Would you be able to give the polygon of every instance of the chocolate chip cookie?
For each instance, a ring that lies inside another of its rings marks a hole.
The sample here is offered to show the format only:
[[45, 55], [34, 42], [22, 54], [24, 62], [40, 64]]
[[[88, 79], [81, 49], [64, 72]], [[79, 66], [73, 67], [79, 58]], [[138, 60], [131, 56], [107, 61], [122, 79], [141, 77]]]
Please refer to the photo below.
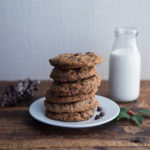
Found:
[[80, 101], [87, 99], [90, 97], [94, 96], [97, 91], [97, 89], [92, 89], [92, 91], [86, 94], [79, 95], [67, 96], [56, 96], [52, 94], [50, 90], [47, 91], [45, 97], [48, 102], [53, 103], [68, 103]]
[[49, 59], [50, 64], [56, 67], [56, 68], [67, 69], [79, 68], [93, 66], [96, 64], [99, 64], [103, 62], [104, 60], [105, 59], [101, 56], [100, 56], [93, 52], [88, 52], [84, 54], [83, 53], [71, 54], [72, 53], [61, 54], [53, 58]]
[[101, 77], [98, 75], [94, 75], [94, 76], [81, 80], [76, 81], [78, 82], [68, 83], [64, 83], [60, 84], [54, 81], [51, 86], [50, 89], [50, 91], [54, 94], [52, 95], [63, 96], [67, 96], [76, 95], [87, 94], [91, 92], [93, 88], [94, 89], [98, 89], [98, 85], [99, 86], [101, 81]]
[[71, 82], [76, 81], [78, 80], [87, 78], [92, 76], [96, 74], [97, 74], [97, 70], [95, 66], [90, 66], [92, 67], [86, 67], [74, 69], [66, 70], [67, 69], [54, 68], [51, 73], [50, 76], [52, 78], [56, 81], [63, 83], [64, 82]]
[[70, 103], [59, 104], [49, 103], [46, 99], [44, 102], [46, 109], [51, 112], [61, 113], [64, 112], [68, 112], [72, 113], [79, 112], [87, 111], [87, 110], [96, 108], [98, 106], [98, 102], [95, 97], [95, 96], [91, 97], [89, 99], [81, 101]]
[[57, 113], [51, 112], [47, 110], [46, 111], [46, 116], [50, 118], [55, 120], [68, 121], [82, 121], [90, 119], [94, 114], [95, 110], [94, 112], [94, 109], [90, 109], [92, 110], [88, 110], [84, 112], [70, 113]]

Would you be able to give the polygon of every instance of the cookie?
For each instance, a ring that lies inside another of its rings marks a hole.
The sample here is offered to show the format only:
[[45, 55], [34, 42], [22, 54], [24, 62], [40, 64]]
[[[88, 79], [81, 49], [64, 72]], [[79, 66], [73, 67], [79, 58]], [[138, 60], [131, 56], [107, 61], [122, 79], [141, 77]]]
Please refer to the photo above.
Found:
[[50, 76], [52, 78], [56, 81], [63, 83], [66, 82], [71, 82], [76, 81], [78, 80], [87, 78], [92, 76], [98, 73], [97, 72], [97, 71], [95, 66], [90, 66], [92, 67], [85, 67], [74, 69], [67, 70], [65, 69], [54, 68], [51, 73]]
[[92, 109], [84, 112], [70, 113], [57, 113], [51, 112], [47, 110], [46, 111], [46, 116], [50, 118], [55, 120], [68, 121], [81, 121], [88, 120], [93, 116], [95, 111], [93, 110], [95, 109]]
[[58, 104], [50, 103], [47, 101], [46, 100], [44, 101], [45, 107], [48, 111], [53, 112], [60, 113], [64, 112], [68, 112], [72, 113], [79, 112], [87, 111], [87, 110], [96, 108], [98, 106], [98, 102], [95, 97], [95, 96], [91, 97], [89, 99], [81, 101], [70, 103]]
[[52, 84], [50, 88], [50, 91], [54, 94], [52, 95], [63, 96], [67, 96], [76, 95], [87, 94], [93, 90], [91, 89], [98, 89], [98, 85], [99, 86], [101, 81], [101, 77], [97, 75], [94, 75], [94, 76], [81, 80], [76, 81], [78, 82], [68, 83], [63, 83], [61, 84], [54, 81], [53, 83], [52, 81]]
[[97, 89], [92, 89], [92, 91], [86, 94], [79, 95], [69, 96], [58, 96], [52, 95], [51, 91], [49, 90], [46, 92], [45, 97], [48, 102], [53, 103], [68, 103], [80, 101], [87, 99], [93, 96], [94, 96], [97, 91]]
[[95, 64], [99, 64], [103, 62], [104, 60], [104, 58], [100, 56], [93, 52], [88, 52], [84, 54], [83, 53], [79, 53], [73, 54], [69, 53], [61, 54], [53, 58], [49, 59], [50, 64], [56, 67], [56, 68], [67, 69], [79, 68], [84, 67], [94, 66]]

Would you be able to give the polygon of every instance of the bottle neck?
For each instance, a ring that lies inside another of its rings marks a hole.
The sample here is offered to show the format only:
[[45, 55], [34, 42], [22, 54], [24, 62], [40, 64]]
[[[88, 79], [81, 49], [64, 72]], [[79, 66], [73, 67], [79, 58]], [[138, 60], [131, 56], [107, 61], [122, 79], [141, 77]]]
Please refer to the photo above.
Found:
[[134, 35], [129, 35], [124, 34], [116, 36], [115, 42], [114, 43], [113, 50], [116, 49], [123, 49], [121, 48], [126, 49], [130, 49], [137, 50], [137, 43], [136, 36]]

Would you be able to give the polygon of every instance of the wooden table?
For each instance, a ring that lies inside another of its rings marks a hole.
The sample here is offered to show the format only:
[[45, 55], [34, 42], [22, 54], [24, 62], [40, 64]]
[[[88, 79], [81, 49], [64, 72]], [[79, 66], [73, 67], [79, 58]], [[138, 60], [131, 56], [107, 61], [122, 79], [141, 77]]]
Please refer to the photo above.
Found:
[[[150, 117], [146, 118], [141, 126], [132, 125], [131, 123], [127, 122], [122, 122], [116, 125], [113, 121], [104, 125], [91, 128], [77, 129], [72, 129], [49, 126], [41, 123], [35, 120], [30, 116], [28, 111], [28, 107], [33, 101], [29, 101], [24, 104], [19, 104], [19, 106], [7, 108], [0, 108], [0, 150], [7, 150], [5, 149], [14, 150], [35, 150], [35, 149], [39, 150], [52, 149], [50, 150], [59, 149], [67, 149], [67, 148], [75, 150], [77, 149], [82, 150], [127, 150], [127, 149], [132, 150], [150, 150]], [[141, 92], [140, 96], [138, 100], [134, 102], [123, 104], [118, 104], [122, 107], [141, 108], [150, 108], [150, 81], [142, 81], [141, 86]], [[35, 95], [35, 99], [44, 96], [45, 91], [49, 88], [50, 81], [42, 81], [39, 87], [38, 91]], [[103, 81], [100, 89], [98, 94], [108, 97], [108, 81]], [[0, 82], [0, 90], [1, 94], [5, 87], [12, 82]]]

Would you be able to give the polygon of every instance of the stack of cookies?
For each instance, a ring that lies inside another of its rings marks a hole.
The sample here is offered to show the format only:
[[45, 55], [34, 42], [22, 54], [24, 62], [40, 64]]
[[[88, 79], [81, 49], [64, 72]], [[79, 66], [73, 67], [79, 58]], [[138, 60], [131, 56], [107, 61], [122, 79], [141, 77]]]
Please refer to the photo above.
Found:
[[96, 68], [95, 67], [96, 64], [100, 64], [104, 61], [103, 57], [100, 56], [95, 53], [89, 52], [88, 52], [84, 54], [80, 53], [74, 54], [63, 54], [56, 56], [56, 57], [49, 60], [51, 65], [55, 67], [52, 71], [50, 75], [50, 76], [53, 80], [49, 90], [47, 91], [45, 96], [46, 98], [45, 102], [46, 112], [46, 116], [47, 116], [52, 119], [56, 120], [69, 121], [81, 121], [90, 119], [94, 114], [94, 109], [98, 106], [98, 102], [95, 97], [95, 94], [97, 91], [101, 81], [101, 77], [99, 76]]

